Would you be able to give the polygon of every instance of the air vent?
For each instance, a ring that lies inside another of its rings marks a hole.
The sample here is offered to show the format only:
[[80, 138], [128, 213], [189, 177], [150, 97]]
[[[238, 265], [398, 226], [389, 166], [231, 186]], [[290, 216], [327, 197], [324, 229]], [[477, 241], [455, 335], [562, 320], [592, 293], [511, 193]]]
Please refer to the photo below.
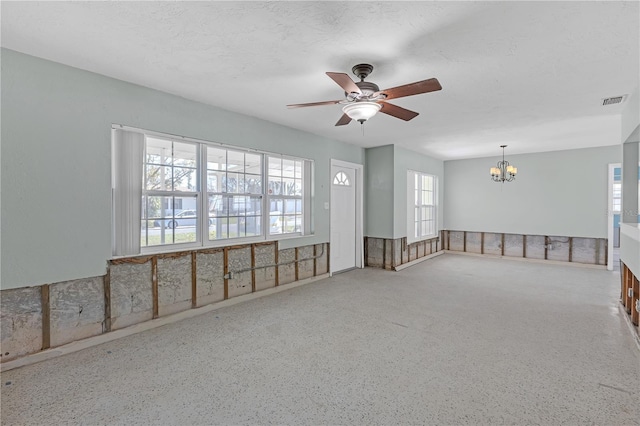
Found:
[[626, 99], [627, 95], [621, 95], [623, 96], [619, 96], [607, 98], [603, 99], [603, 101], [602, 105], [604, 106], [617, 104], [621, 103]]

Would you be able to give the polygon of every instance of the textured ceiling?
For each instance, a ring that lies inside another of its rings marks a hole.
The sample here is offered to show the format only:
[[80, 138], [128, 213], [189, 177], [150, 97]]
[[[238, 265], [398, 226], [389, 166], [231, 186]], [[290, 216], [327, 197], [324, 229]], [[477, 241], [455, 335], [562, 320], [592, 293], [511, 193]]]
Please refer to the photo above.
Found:
[[[349, 143], [367, 147], [392, 143], [442, 159], [450, 159], [500, 155], [500, 144], [509, 144], [508, 154], [617, 144], [620, 140], [620, 113], [623, 105], [601, 106], [602, 98], [630, 93], [639, 85], [640, 2], [186, 2], [2, 2], [2, 6], [2, 46], [12, 49]], [[408, 123], [380, 113], [365, 124], [363, 134], [359, 124], [333, 127], [342, 113], [339, 105], [288, 110], [286, 104], [340, 99], [344, 93], [324, 72], [350, 72], [352, 65], [365, 61], [376, 67], [368, 79], [385, 88], [436, 77], [444, 90], [391, 101], [421, 114]]]

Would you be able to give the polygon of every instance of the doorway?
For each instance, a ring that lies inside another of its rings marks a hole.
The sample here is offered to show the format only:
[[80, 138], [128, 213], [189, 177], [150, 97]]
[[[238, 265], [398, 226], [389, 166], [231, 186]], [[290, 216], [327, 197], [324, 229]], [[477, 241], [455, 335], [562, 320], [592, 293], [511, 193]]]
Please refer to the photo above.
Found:
[[352, 163], [331, 159], [330, 186], [331, 190], [330, 231], [330, 274], [349, 270], [355, 268], [362, 268], [364, 263], [363, 256], [362, 200], [363, 196], [363, 165]]
[[619, 244], [620, 236], [621, 202], [621, 163], [610, 163], [608, 173], [608, 205], [607, 209], [608, 223], [608, 247], [610, 248], [608, 252], [607, 267], [608, 270], [619, 270]]

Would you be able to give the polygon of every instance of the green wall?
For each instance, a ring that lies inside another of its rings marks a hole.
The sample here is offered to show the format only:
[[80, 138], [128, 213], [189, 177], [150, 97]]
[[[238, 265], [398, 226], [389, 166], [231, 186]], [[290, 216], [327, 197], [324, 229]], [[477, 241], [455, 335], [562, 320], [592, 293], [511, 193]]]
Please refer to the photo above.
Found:
[[371, 237], [396, 239], [407, 236], [407, 171], [411, 170], [436, 175], [439, 183], [438, 194], [439, 199], [438, 216], [438, 229], [442, 229], [443, 222], [444, 172], [444, 166], [442, 161], [393, 145], [387, 145], [378, 147], [366, 149], [365, 184], [366, 194], [365, 207], [365, 235]]
[[364, 211], [365, 221], [364, 234], [369, 237], [386, 238], [393, 238], [394, 192], [394, 145], [386, 145], [379, 147], [366, 149], [365, 156], [365, 207]]
[[518, 155], [506, 155], [506, 159], [519, 170], [516, 180], [508, 183], [497, 183], [490, 180], [489, 170], [501, 157], [448, 161], [444, 162], [445, 178], [445, 228], [450, 230], [585, 237], [607, 238], [608, 198], [608, 164], [621, 162], [621, 145], [603, 147]]
[[434, 175], [438, 177], [438, 187], [437, 192], [438, 196], [437, 229], [439, 230], [443, 229], [444, 181], [444, 164], [442, 161], [411, 151], [396, 146], [394, 154], [394, 197], [395, 211], [393, 220], [394, 228], [394, 238], [398, 238], [407, 236], [407, 194], [407, 171], [411, 170], [428, 174]]
[[110, 139], [112, 123], [194, 138], [315, 159], [314, 217], [315, 236], [281, 241], [283, 248], [329, 240], [329, 215], [322, 205], [330, 199], [329, 175], [331, 158], [364, 164], [364, 149], [142, 87], [2, 48], [1, 53], [2, 78], [1, 85], [2, 128], [1, 175], [2, 204], [1, 209], [2, 241], [0, 284], [2, 289], [44, 284], [105, 274], [107, 259], [111, 258], [111, 226]]

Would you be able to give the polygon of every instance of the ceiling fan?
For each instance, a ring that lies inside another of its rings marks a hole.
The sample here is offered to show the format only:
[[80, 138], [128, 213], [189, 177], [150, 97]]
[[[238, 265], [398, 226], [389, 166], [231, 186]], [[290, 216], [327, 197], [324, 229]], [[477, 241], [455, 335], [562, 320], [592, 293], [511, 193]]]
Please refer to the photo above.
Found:
[[398, 98], [441, 90], [441, 86], [437, 79], [433, 78], [383, 90], [379, 89], [377, 84], [363, 81], [373, 70], [373, 66], [369, 64], [357, 64], [351, 70], [361, 80], [355, 83], [346, 73], [326, 72], [326, 74], [345, 90], [345, 99], [310, 103], [286, 105], [290, 108], [294, 108], [338, 104], [343, 104], [343, 115], [334, 126], [340, 126], [348, 124], [353, 120], [358, 120], [361, 124], [373, 116], [379, 111], [388, 115], [407, 121], [416, 117], [419, 113], [385, 102], [390, 99]]

